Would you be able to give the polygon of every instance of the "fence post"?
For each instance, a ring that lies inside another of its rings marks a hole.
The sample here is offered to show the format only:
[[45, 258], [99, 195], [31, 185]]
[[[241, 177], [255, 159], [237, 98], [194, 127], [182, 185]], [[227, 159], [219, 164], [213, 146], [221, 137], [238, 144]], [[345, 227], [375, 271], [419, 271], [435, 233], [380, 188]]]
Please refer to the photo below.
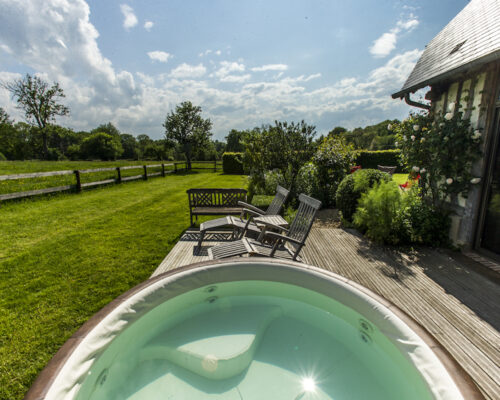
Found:
[[76, 190], [77, 192], [81, 192], [81, 186], [80, 171], [78, 170], [74, 170], [74, 172], [76, 180]]
[[214, 172], [216, 172], [217, 167], [216, 162], [217, 164], [217, 160], [215, 159], [214, 159]]
[[161, 166], [162, 168], [162, 172], [161, 170], [162, 177], [165, 177], [165, 166], [162, 162]]
[[174, 173], [177, 173], [177, 164], [178, 163], [174, 162]]
[[147, 172], [147, 166], [145, 165], [143, 165], [144, 173], [144, 180], [147, 180], [148, 179]]
[[117, 172], [117, 183], [121, 183], [122, 182], [121, 173], [120, 167], [118, 167], [116, 168]]

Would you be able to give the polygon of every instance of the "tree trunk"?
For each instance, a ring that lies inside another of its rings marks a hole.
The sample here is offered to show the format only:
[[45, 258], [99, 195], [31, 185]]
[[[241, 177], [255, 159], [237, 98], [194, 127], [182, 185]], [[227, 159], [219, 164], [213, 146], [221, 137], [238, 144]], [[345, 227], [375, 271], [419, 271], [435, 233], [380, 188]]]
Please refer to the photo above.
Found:
[[47, 133], [45, 128], [42, 128], [41, 130], [43, 146], [43, 153], [42, 158], [45, 160], [47, 160], [48, 156], [48, 142]]

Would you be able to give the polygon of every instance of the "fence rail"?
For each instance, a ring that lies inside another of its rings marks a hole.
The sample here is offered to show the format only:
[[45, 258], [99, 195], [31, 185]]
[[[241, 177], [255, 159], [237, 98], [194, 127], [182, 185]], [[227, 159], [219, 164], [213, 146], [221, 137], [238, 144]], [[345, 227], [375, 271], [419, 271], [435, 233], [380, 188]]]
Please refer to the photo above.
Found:
[[[168, 174], [181, 172], [188, 170], [186, 162], [175, 162], [150, 165], [134, 165], [118, 167], [99, 168], [76, 170], [67, 170], [7, 175], [0, 175], [0, 181], [30, 179], [66, 175], [75, 175], [75, 184], [18, 192], [4, 194], [0, 194], [0, 201], [10, 200], [34, 196], [73, 190], [80, 192], [84, 189], [110, 184], [127, 182], [141, 179], [146, 180], [151, 177], [161, 176], [164, 177]], [[216, 171], [222, 169], [222, 165], [220, 161], [192, 161], [190, 170], [211, 170]], [[113, 171], [117, 173], [115, 178], [83, 183], [81, 181], [81, 175], [84, 174], [104, 172], [110, 172]], [[144, 173], [137, 175], [122, 177], [122, 171], [134, 169], [142, 169]], [[155, 172], [149, 172], [148, 169], [161, 168], [161, 171]], [[206, 165], [210, 165], [210, 167], [200, 167], [199, 164]], [[165, 167], [173, 167], [173, 170], [166, 170]], [[179, 169], [179, 165], [184, 166]]]

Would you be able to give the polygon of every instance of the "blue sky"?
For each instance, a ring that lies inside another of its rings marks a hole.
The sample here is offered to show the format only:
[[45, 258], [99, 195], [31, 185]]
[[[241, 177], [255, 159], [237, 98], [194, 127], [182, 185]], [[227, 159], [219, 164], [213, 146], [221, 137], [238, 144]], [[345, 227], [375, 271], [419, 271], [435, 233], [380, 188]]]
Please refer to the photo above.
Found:
[[[401, 87], [427, 43], [468, 3], [464, 0], [417, 1], [359, 0], [348, 1], [326, 0], [254, 0], [250, 1], [218, 0], [179, 1], [141, 0], [118, 1], [110, 0], [0, 0], [0, 80], [8, 81], [29, 73], [38, 73], [46, 80], [59, 82], [67, 95], [65, 102], [71, 109], [71, 116], [57, 119], [59, 124], [78, 130], [90, 130], [102, 123], [113, 122], [121, 131], [136, 135], [145, 133], [154, 138], [161, 138], [164, 131], [162, 125], [168, 112], [182, 101], [189, 100], [202, 107], [204, 116], [212, 119], [214, 138], [223, 139], [231, 128], [244, 129], [279, 120], [298, 121], [303, 119], [317, 127], [318, 133], [325, 133], [339, 125], [350, 129], [394, 118], [404, 118], [411, 108], [389, 96]], [[6, 90], [0, 89], [0, 104], [15, 120], [23, 120]]]

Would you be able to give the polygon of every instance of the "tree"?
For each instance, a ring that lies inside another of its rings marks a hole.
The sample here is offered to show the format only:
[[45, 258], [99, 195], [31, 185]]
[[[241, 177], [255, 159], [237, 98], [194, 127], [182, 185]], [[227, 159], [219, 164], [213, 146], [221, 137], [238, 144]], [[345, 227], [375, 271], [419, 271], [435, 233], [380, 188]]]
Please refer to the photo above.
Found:
[[24, 111], [26, 120], [30, 123], [38, 126], [40, 134], [42, 138], [43, 154], [43, 158], [46, 159], [48, 154], [48, 139], [46, 127], [50, 122], [55, 121], [55, 116], [64, 116], [69, 114], [69, 108], [59, 102], [60, 99], [65, 97], [64, 93], [56, 81], [50, 88], [48, 83], [36, 76], [31, 76], [29, 73], [24, 78], [16, 80], [12, 82], [2, 83], [1, 86], [10, 91], [13, 99], [16, 99], [18, 107]]
[[5, 110], [1, 107], [0, 108], [0, 125], [5, 124], [10, 124], [12, 123], [9, 118], [9, 116]]
[[249, 135], [248, 131], [239, 131], [233, 128], [225, 138], [227, 143], [226, 147], [226, 151], [231, 152], [244, 152], [244, 143], [245, 137]]
[[126, 134], [121, 134], [120, 137], [121, 143], [124, 151], [122, 155], [123, 159], [129, 159], [134, 160], [138, 159], [138, 144], [136, 139], [133, 135], [124, 133]]
[[332, 129], [328, 134], [328, 136], [334, 136], [339, 135], [347, 131], [348, 130], [343, 127], [338, 126]]
[[176, 142], [180, 145], [186, 158], [187, 168], [190, 169], [192, 157], [194, 150], [207, 144], [212, 134], [210, 131], [212, 126], [210, 119], [203, 119], [201, 116], [201, 107], [195, 106], [189, 101], [185, 101], [178, 105], [175, 110], [168, 114], [164, 123], [166, 139]]
[[120, 139], [107, 133], [102, 132], [98, 132], [92, 134], [83, 140], [80, 147], [82, 156], [88, 159], [98, 158], [102, 160], [114, 160], [123, 153], [123, 149], [121, 145]]
[[103, 132], [108, 134], [112, 136], [116, 136], [118, 137], [120, 136], [120, 132], [110, 121], [109, 123], [100, 125], [96, 128], [91, 131], [92, 134], [100, 132]]
[[247, 134], [245, 141], [245, 151], [243, 159], [244, 168], [251, 176], [251, 185], [250, 189], [264, 187], [265, 175], [269, 170], [278, 169], [284, 180], [284, 184], [288, 186], [292, 193], [290, 197], [294, 197], [296, 179], [300, 168], [308, 161], [309, 161], [314, 153], [316, 146], [313, 140], [315, 133], [315, 126], [309, 125], [303, 121], [299, 123], [291, 123], [275, 121], [275, 126], [265, 126], [260, 129], [255, 129]]

